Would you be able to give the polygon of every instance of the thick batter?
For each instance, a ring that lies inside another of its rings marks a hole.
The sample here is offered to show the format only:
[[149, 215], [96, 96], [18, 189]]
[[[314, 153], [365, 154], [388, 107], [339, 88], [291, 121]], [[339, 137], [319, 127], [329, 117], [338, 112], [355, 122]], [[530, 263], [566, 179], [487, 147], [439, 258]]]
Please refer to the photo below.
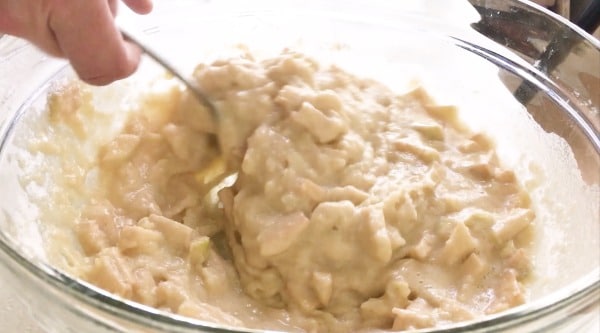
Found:
[[[493, 142], [481, 133], [473, 133], [460, 122], [455, 107], [436, 104], [421, 86], [399, 96], [375, 81], [355, 77], [339, 68], [323, 66], [301, 54], [286, 52], [274, 58], [259, 61], [247, 56], [198, 66], [194, 77], [214, 101], [222, 117], [216, 122], [177, 85], [167, 80], [168, 90], [148, 94], [130, 115], [121, 133], [103, 143], [92, 163], [79, 163], [76, 175], [57, 172], [57, 183], [70, 188], [85, 188], [85, 196], [72, 224], [82, 255], [69, 268], [84, 279], [118, 295], [157, 308], [226, 325], [300, 331], [343, 332], [377, 328], [397, 330], [441, 326], [498, 312], [525, 302], [527, 295], [524, 285], [529, 277], [533, 214], [528, 194], [522, 189], [514, 173], [502, 167], [495, 154]], [[67, 125], [76, 141], [88, 141], [85, 123], [94, 117], [90, 94], [83, 85], [72, 83], [49, 96], [49, 114], [55, 127]], [[56, 131], [43, 150], [59, 155], [64, 131]]]

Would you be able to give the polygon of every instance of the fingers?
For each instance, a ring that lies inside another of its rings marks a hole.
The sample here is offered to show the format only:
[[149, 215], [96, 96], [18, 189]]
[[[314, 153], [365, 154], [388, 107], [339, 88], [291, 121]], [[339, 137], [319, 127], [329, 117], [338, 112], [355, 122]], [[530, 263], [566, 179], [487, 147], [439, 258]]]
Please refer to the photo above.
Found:
[[[82, 80], [92, 84], [103, 85], [130, 75], [138, 67], [140, 56], [140, 51], [136, 46], [124, 41], [114, 22], [119, 0], [79, 0], [75, 1], [55, 0], [38, 0], [34, 1], [12, 0], [0, 0], [0, 31], [27, 39], [50, 55], [67, 58]], [[124, 3], [137, 13], [144, 14], [152, 10], [152, 0], [123, 0]]]
[[123, 0], [123, 1], [128, 7], [134, 11], [139, 14], [145, 14], [150, 13], [153, 7], [153, 3], [152, 0]]
[[112, 15], [114, 18], [117, 14], [118, 10], [118, 0], [108, 0], [109, 7]]
[[45, 52], [53, 56], [59, 57], [63, 56], [62, 52], [56, 43], [53, 33], [47, 27], [47, 7], [43, 1], [0, 0], [0, 32], [27, 39]]
[[140, 59], [140, 49], [124, 41], [114, 22], [113, 14], [109, 3], [105, 0], [86, 0], [84, 1], [61, 1], [61, 5], [51, 9], [48, 24], [59, 48], [64, 56], [69, 59], [74, 69], [82, 80], [95, 85], [104, 85], [128, 76], [136, 70]]

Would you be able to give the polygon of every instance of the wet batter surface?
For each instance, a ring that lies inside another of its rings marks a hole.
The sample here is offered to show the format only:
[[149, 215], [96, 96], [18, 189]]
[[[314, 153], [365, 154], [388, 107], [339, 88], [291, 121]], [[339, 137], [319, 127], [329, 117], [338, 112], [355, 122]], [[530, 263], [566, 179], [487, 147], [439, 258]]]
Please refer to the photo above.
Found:
[[[526, 283], [531, 274], [530, 253], [534, 215], [528, 194], [520, 186], [516, 175], [498, 162], [493, 142], [482, 133], [474, 133], [461, 123], [456, 107], [436, 104], [421, 86], [399, 95], [378, 82], [353, 76], [340, 68], [325, 66], [302, 54], [287, 51], [274, 58], [257, 60], [248, 55], [198, 66], [193, 75], [215, 103], [222, 117], [216, 122], [173, 81], [165, 79], [165, 90], [146, 94], [117, 134], [101, 142], [92, 159], [63, 158], [62, 172], [53, 171], [57, 187], [80, 192], [81, 202], [64, 216], [63, 228], [74, 231], [73, 257], [67, 265], [69, 271], [98, 286], [126, 298], [167, 311], [231, 326], [316, 332], [342, 332], [377, 329], [399, 330], [441, 326], [502, 311], [527, 301]], [[73, 81], [49, 95], [48, 114], [51, 126], [37, 149], [55, 157], [77, 148], [73, 143], [91, 141], [91, 129], [101, 126], [87, 87]], [[59, 194], [49, 199], [60, 204]]]

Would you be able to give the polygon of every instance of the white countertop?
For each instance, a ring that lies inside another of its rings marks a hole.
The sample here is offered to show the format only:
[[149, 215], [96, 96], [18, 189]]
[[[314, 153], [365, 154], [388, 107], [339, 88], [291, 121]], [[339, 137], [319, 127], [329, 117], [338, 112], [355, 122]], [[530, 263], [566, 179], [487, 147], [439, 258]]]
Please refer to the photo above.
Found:
[[36, 321], [30, 313], [28, 308], [19, 300], [15, 292], [10, 288], [6, 288], [6, 284], [0, 275], [0, 303], [0, 332], [7, 333], [45, 333], [37, 324]]

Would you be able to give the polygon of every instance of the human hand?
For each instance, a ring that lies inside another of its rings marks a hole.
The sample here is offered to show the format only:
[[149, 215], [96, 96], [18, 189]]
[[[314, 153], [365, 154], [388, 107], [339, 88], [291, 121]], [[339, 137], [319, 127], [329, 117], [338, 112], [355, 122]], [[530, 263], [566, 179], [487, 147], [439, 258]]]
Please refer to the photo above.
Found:
[[[69, 60], [78, 75], [83, 81], [96, 85], [104, 85], [131, 75], [138, 67], [141, 52], [138, 47], [124, 40], [113, 20], [117, 12], [118, 0], [0, 0], [0, 32], [26, 39], [52, 56], [63, 57]], [[149, 13], [152, 9], [152, 0], [121, 0], [136, 13], [143, 14]]]

